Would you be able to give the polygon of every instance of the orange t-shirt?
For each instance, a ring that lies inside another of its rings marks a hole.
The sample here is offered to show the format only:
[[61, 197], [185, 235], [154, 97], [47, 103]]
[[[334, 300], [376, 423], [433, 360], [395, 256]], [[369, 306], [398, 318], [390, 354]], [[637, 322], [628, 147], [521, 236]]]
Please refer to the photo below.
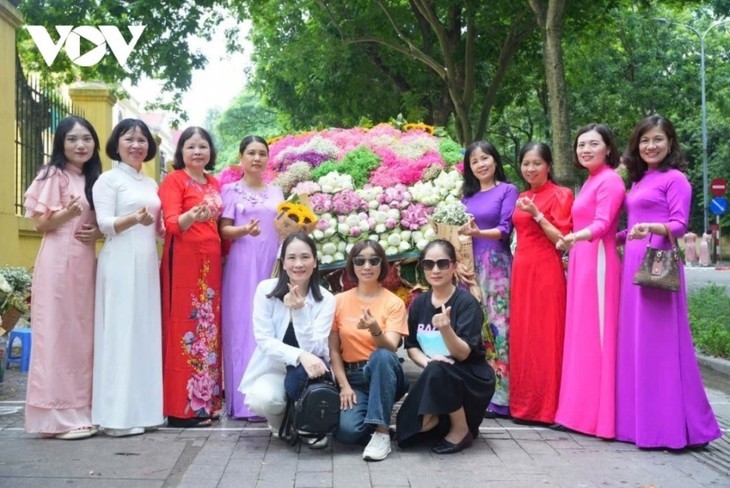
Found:
[[332, 330], [339, 333], [342, 359], [346, 362], [355, 362], [368, 360], [370, 355], [376, 348], [374, 340], [367, 329], [358, 329], [357, 325], [363, 313], [362, 309], [367, 307], [378, 322], [383, 332], [394, 331], [404, 336], [409, 336], [405, 303], [398, 296], [384, 288], [375, 301], [367, 302], [361, 301], [357, 296], [355, 288], [336, 295], [336, 304], [335, 315]]

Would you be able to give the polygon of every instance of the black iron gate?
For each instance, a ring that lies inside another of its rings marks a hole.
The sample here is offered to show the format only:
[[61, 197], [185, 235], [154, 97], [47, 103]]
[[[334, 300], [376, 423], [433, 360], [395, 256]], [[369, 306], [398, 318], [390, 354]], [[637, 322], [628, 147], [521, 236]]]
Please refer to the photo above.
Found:
[[25, 77], [18, 62], [16, 66], [16, 136], [15, 141], [16, 147], [15, 168], [15, 210], [18, 215], [23, 215], [23, 195], [43, 165], [48, 162], [52, 149], [52, 142], [56, 127], [61, 120], [70, 115], [83, 116], [83, 112], [72, 104], [66, 101], [61, 95], [51, 88], [41, 87], [37, 81], [29, 82]]

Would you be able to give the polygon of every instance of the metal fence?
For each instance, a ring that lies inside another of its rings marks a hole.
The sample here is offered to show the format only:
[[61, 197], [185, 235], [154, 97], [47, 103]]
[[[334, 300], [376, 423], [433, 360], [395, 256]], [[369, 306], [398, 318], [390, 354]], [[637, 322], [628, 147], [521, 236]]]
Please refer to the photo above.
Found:
[[61, 120], [70, 115], [83, 116], [83, 112], [72, 104], [68, 102], [58, 93], [51, 89], [41, 87], [37, 80], [29, 82], [24, 76], [20, 66], [16, 66], [16, 113], [15, 164], [16, 168], [15, 195], [15, 210], [18, 215], [23, 215], [23, 195], [32, 182], [43, 165], [49, 161], [55, 129]]

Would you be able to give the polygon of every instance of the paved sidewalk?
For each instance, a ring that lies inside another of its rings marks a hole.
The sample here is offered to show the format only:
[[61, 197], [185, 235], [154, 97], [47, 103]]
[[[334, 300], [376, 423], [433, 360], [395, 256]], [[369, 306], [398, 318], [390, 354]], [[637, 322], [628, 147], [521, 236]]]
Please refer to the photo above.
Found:
[[323, 451], [313, 451], [306, 447], [290, 447], [278, 439], [272, 439], [264, 425], [226, 419], [207, 429], [161, 429], [134, 438], [112, 438], [101, 435], [88, 440], [70, 441], [37, 438], [23, 433], [23, 412], [26, 375], [10, 370], [0, 388], [0, 487], [82, 487], [153, 487], [236, 488], [381, 487], [568, 487], [627, 487], [658, 488], [730, 487], [730, 409], [729, 380], [710, 371], [705, 372], [708, 395], [725, 433], [724, 437], [703, 450], [682, 452], [642, 451], [629, 444], [604, 441], [582, 435], [516, 425], [510, 421], [484, 420], [480, 435], [471, 448], [455, 455], [439, 456], [430, 453], [427, 446], [404, 451], [394, 446], [392, 454], [383, 462], [367, 463], [361, 459], [362, 448], [337, 443]]

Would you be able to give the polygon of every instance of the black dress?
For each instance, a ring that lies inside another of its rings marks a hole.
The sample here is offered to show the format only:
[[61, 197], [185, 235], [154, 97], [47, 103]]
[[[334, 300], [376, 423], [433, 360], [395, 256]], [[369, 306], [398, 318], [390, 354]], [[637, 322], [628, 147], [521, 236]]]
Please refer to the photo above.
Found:
[[[478, 429], [495, 389], [495, 373], [486, 361], [485, 350], [481, 334], [483, 319], [482, 309], [474, 297], [458, 288], [444, 306], [451, 307], [451, 322], [456, 334], [469, 345], [471, 352], [465, 360], [450, 364], [440, 361], [429, 362], [404, 401], [397, 415], [397, 444], [402, 447], [430, 439], [437, 440], [443, 438], [451, 428], [448, 414], [464, 407], [468, 427], [475, 439], [478, 435]], [[411, 305], [408, 316], [409, 334], [405, 341], [405, 349], [418, 348], [428, 355], [441, 354], [449, 356], [440, 334], [432, 324], [432, 317], [441, 311], [432, 305], [432, 290], [416, 298]], [[432, 430], [421, 434], [422, 418], [425, 414], [439, 415], [439, 424]]]

